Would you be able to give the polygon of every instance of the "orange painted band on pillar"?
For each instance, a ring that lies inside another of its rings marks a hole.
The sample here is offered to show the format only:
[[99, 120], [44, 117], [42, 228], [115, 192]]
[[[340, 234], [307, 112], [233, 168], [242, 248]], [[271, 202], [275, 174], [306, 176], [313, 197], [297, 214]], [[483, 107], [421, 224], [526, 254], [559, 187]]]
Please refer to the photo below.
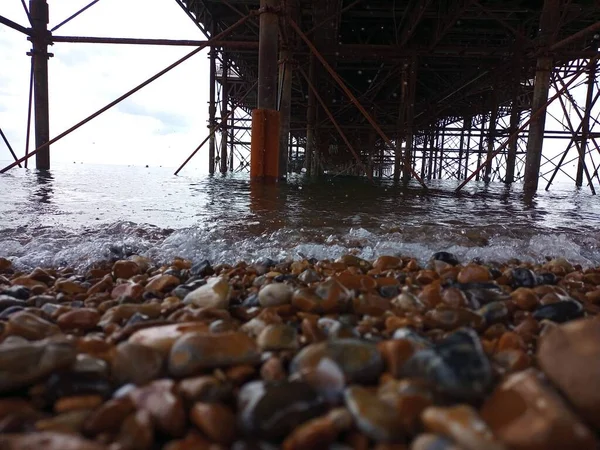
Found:
[[279, 141], [280, 119], [280, 114], [277, 110], [263, 109], [255, 109], [252, 113], [251, 159], [250, 170], [251, 179], [262, 179], [266, 181], [278, 180], [280, 175], [279, 170]]

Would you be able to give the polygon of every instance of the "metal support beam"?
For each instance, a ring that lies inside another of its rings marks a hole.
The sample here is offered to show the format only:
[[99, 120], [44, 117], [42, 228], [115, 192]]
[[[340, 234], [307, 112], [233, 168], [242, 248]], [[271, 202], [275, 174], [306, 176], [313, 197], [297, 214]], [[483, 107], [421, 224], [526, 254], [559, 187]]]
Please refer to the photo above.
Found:
[[[307, 114], [305, 166], [308, 176], [313, 175], [312, 171], [313, 167], [313, 158], [315, 153], [316, 141], [315, 125], [316, 123], [316, 97], [313, 89], [309, 89], [308, 94], [308, 101], [306, 113]], [[311, 55], [309, 61], [309, 69], [308, 78], [310, 83], [315, 84], [316, 61], [314, 55]]]
[[[538, 186], [539, 174], [542, 152], [546, 114], [545, 108], [535, 119], [531, 121], [528, 137], [524, 179], [524, 189], [530, 191], [536, 191]], [[542, 54], [537, 61], [532, 104], [532, 110], [537, 111], [547, 102], [550, 84], [550, 78], [553, 67], [553, 58]], [[557, 26], [560, 8], [560, 0], [545, 0], [540, 22], [540, 30], [539, 43], [541, 48], [548, 46], [551, 38]]]
[[229, 93], [228, 80], [227, 80], [229, 69], [229, 59], [227, 53], [223, 51], [222, 56], [221, 93], [221, 118], [222, 122], [221, 133], [221, 141], [220, 156], [219, 160], [220, 164], [220, 171], [222, 174], [226, 174], [228, 169], [227, 150], [228, 136], [227, 127], [228, 107]]
[[[213, 130], [216, 120], [216, 48], [212, 47], [209, 56], [210, 61], [209, 66], [209, 128]], [[210, 133], [209, 142], [209, 174], [215, 174], [215, 138], [214, 133]], [[214, 23], [212, 26], [211, 34], [214, 34]]]
[[278, 67], [278, 38], [279, 34], [278, 17], [275, 12], [280, 0], [261, 0], [260, 4], [262, 12], [260, 16], [259, 43], [258, 92], [258, 101], [257, 108], [264, 109], [277, 110], [277, 89]]
[[[34, 81], [34, 93], [35, 139], [37, 148], [48, 143], [50, 139], [49, 114], [48, 71], [48, 60], [51, 55], [48, 52], [48, 46], [51, 35], [47, 28], [49, 17], [48, 5], [46, 0], [30, 0], [30, 11], [32, 22], [32, 34], [30, 39], [32, 42], [32, 47], [31, 55], [33, 59]], [[46, 170], [50, 169], [50, 147], [47, 145], [44, 149], [36, 154], [36, 168], [40, 170]]]
[[[11, 146], [7, 138], [1, 128], [0, 129], [0, 135], [12, 156], [13, 156], [14, 160], [18, 162], [18, 159]], [[22, 164], [18, 163], [18, 166], [21, 167], [21, 165]]]
[[585, 166], [585, 158], [590, 130], [590, 118], [593, 101], [597, 64], [597, 60], [593, 59], [589, 68], [588, 69], [588, 73], [586, 99], [584, 114], [582, 121], [582, 127], [581, 142], [579, 148], [579, 158], [576, 179], [576, 186], [581, 187], [583, 182], [583, 174]]

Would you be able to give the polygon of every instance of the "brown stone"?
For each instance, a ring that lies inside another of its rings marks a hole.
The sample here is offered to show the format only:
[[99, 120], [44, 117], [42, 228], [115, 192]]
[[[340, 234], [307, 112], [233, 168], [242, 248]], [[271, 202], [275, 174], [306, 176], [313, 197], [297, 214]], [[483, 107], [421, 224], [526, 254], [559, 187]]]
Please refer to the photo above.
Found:
[[220, 309], [226, 309], [229, 305], [231, 294], [231, 287], [226, 277], [214, 277], [209, 279], [206, 284], [188, 293], [184, 298], [183, 303], [196, 306], [202, 308], [208, 307]]
[[274, 350], [293, 350], [299, 348], [298, 338], [296, 329], [289, 325], [281, 324], [273, 324], [265, 327], [258, 336], [256, 343], [263, 351]]
[[35, 428], [39, 431], [52, 431], [68, 433], [79, 433], [82, 429], [85, 421], [90, 414], [91, 411], [86, 409], [73, 410], [43, 419], [41, 419], [35, 422]]
[[507, 331], [501, 336], [496, 347], [496, 351], [510, 350], [508, 349], [517, 350], [527, 350], [527, 346], [522, 337], [517, 334], [513, 332]]
[[341, 284], [348, 289], [351, 289], [362, 292], [367, 292], [376, 289], [377, 285], [376, 280], [372, 277], [364, 275], [358, 274], [352, 274], [348, 272], [343, 272], [338, 275], [334, 278]]
[[562, 399], [541, 381], [538, 375], [532, 368], [524, 371], [511, 375], [502, 382], [484, 404], [481, 410], [481, 416], [491, 429], [495, 436], [512, 449], [519, 450], [548, 450], [572, 448], [583, 450], [597, 448], [598, 442], [590, 431], [568, 408]]
[[443, 290], [441, 295], [442, 301], [445, 305], [456, 308], [463, 308], [468, 307], [468, 301], [463, 291], [457, 288], [450, 287]]
[[39, 433], [11, 434], [0, 435], [0, 447], [3, 450], [37, 450], [41, 449], [48, 450], [108, 450], [105, 446], [95, 442], [87, 440], [79, 436], [61, 433], [51, 432], [37, 432]]
[[113, 276], [117, 279], [128, 279], [140, 273], [141, 273], [140, 267], [136, 262], [128, 260], [119, 260], [114, 263], [112, 270]]
[[211, 441], [227, 445], [231, 443], [236, 438], [236, 417], [231, 409], [219, 403], [201, 403], [199, 402], [194, 404], [190, 411], [190, 419]]
[[342, 408], [338, 408], [330, 411], [327, 415], [310, 420], [295, 428], [291, 434], [286, 438], [282, 445], [282, 450], [301, 450], [327, 448], [336, 440], [340, 432], [344, 431], [351, 427], [352, 423], [352, 417], [346, 409]]
[[482, 316], [472, 311], [465, 308], [454, 308], [440, 305], [434, 309], [427, 312], [424, 317], [425, 325], [430, 328], [439, 328], [448, 331], [454, 330], [461, 327], [468, 326], [480, 331], [485, 325], [485, 321]]
[[231, 366], [241, 364], [257, 364], [261, 358], [255, 341], [242, 332], [231, 332], [213, 335], [198, 333], [190, 333], [183, 336], [174, 343], [169, 354], [169, 372], [176, 377], [189, 376], [197, 373], [203, 370], [208, 369]]
[[509, 350], [498, 351], [493, 356], [493, 360], [502, 371], [503, 374], [512, 373], [523, 370], [531, 366], [532, 362], [528, 354], [522, 350], [508, 349]]
[[148, 412], [152, 419], [158, 430], [171, 436], [179, 437], [184, 435], [186, 423], [186, 414], [182, 400], [177, 394], [175, 381], [166, 379], [155, 381], [143, 387], [136, 389], [130, 393], [130, 397], [137, 408]]
[[380, 256], [374, 261], [373, 266], [376, 269], [382, 271], [401, 268], [403, 262], [401, 258], [392, 256]]
[[351, 413], [358, 429], [371, 438], [377, 441], [386, 441], [384, 442], [396, 441], [402, 438], [405, 432], [400, 426], [401, 420], [397, 410], [388, 404], [382, 401], [376, 396], [363, 387], [353, 386], [345, 390], [345, 402], [347, 407]]
[[122, 424], [120, 431], [115, 441], [118, 446], [111, 446], [110, 450], [149, 450], [154, 442], [154, 431], [152, 418], [148, 411], [142, 409], [135, 412], [126, 417]]
[[95, 309], [89, 308], [80, 308], [65, 313], [59, 316], [57, 320], [57, 323], [62, 330], [71, 330], [73, 329], [90, 330], [96, 327], [101, 316]]
[[196, 430], [192, 430], [186, 434], [185, 438], [171, 441], [164, 446], [161, 450], [225, 450], [225, 447], [212, 443], [208, 440]]
[[387, 369], [394, 377], [399, 378], [402, 376], [402, 369], [405, 363], [414, 353], [416, 349], [413, 343], [406, 339], [395, 339], [381, 342], [378, 344], [378, 348], [381, 353], [386, 365]]
[[163, 369], [164, 361], [162, 353], [154, 348], [131, 342], [123, 342], [117, 346], [114, 355], [112, 362], [112, 377], [119, 383], [123, 384], [131, 382], [137, 385], [142, 385], [157, 378], [161, 375]]
[[277, 357], [270, 357], [261, 367], [260, 374], [262, 379], [266, 381], [278, 381], [286, 379], [287, 374], [284, 368], [283, 363], [281, 359]]
[[94, 435], [104, 432], [116, 432], [121, 426], [126, 417], [130, 415], [134, 411], [135, 407], [130, 398], [126, 396], [121, 398], [112, 399], [103, 404], [88, 416], [84, 425], [84, 432]]
[[55, 412], [60, 413], [83, 409], [86, 410], [90, 410], [94, 409], [99, 406], [103, 403], [103, 398], [98, 395], [81, 395], [77, 396], [73, 396], [60, 398], [54, 405]]
[[208, 325], [198, 322], [186, 322], [176, 324], [157, 326], [136, 331], [129, 339], [129, 342], [136, 343], [151, 347], [161, 352], [164, 356], [168, 355], [175, 341], [185, 334], [189, 333], [208, 332]]
[[145, 287], [146, 291], [162, 293], [168, 292], [173, 288], [180, 284], [180, 280], [176, 277], [171, 275], [158, 275], [149, 279]]
[[49, 287], [44, 283], [40, 281], [33, 279], [28, 276], [20, 276], [11, 280], [11, 284], [14, 285], [18, 285], [26, 287], [31, 289], [37, 286], [40, 286], [44, 288], [45, 288]]
[[381, 297], [381, 296], [374, 294], [362, 294], [352, 300], [353, 310], [355, 314], [375, 316], [381, 316], [390, 310], [391, 304], [390, 299]]
[[491, 277], [489, 271], [486, 267], [479, 265], [474, 264], [470, 264], [462, 268], [459, 273], [457, 278], [458, 282], [463, 283], [473, 283], [490, 281]]
[[69, 295], [82, 294], [87, 292], [88, 288], [78, 283], [68, 280], [57, 280], [54, 285], [55, 291]]
[[402, 429], [406, 430], [409, 434], [416, 434], [421, 427], [421, 421], [420, 417], [423, 410], [433, 404], [433, 395], [429, 387], [424, 383], [418, 380], [408, 379], [397, 380], [391, 379], [392, 380], [382, 382], [378, 390], [378, 397], [383, 401], [393, 406], [399, 415]]
[[111, 292], [111, 297], [114, 299], [124, 296], [129, 297], [133, 299], [141, 299], [144, 292], [144, 287], [140, 284], [131, 282], [127, 282], [116, 285]]
[[522, 287], [517, 289], [510, 294], [512, 300], [519, 309], [527, 311], [531, 311], [536, 308], [537, 308], [539, 304], [539, 300], [536, 293], [531, 289]]
[[38, 316], [26, 311], [20, 311], [10, 316], [11, 317], [6, 325], [5, 335], [21, 336], [28, 340], [39, 340], [52, 335], [60, 334], [60, 328], [54, 324], [45, 320]]
[[540, 366], [549, 378], [566, 396], [584, 418], [596, 427], [600, 427], [600, 393], [595, 386], [600, 378], [600, 320], [582, 319], [557, 326], [551, 329], [542, 337], [538, 346], [537, 359]]
[[452, 438], [458, 445], [466, 450], [502, 450], [506, 447], [495, 439], [491, 431], [474, 408], [468, 405], [459, 405], [451, 407], [437, 407], [431, 406], [424, 410], [422, 414], [422, 420], [426, 430], [434, 433], [438, 433]]
[[0, 257], [0, 271], [5, 271], [11, 268], [12, 266], [12, 262], [6, 258]]

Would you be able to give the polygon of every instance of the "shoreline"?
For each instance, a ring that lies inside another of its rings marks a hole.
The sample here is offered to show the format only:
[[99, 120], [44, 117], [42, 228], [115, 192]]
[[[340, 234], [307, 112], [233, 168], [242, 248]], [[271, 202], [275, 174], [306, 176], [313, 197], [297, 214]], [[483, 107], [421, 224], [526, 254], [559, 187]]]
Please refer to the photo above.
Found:
[[22, 273], [0, 257], [0, 448], [43, 447], [48, 449], [121, 450], [212, 448], [261, 448], [308, 449], [325, 448], [394, 449], [557, 448], [598, 446], [600, 400], [593, 383], [600, 373], [600, 287], [600, 266], [583, 268], [560, 257], [541, 264], [513, 262], [486, 265], [458, 260], [452, 253], [437, 252], [425, 265], [410, 257], [382, 256], [370, 261], [349, 254], [334, 260], [301, 260], [278, 262], [266, 258], [229, 265], [179, 259], [157, 267], [149, 259], [135, 255], [123, 260], [98, 262], [86, 270], [38, 268]]

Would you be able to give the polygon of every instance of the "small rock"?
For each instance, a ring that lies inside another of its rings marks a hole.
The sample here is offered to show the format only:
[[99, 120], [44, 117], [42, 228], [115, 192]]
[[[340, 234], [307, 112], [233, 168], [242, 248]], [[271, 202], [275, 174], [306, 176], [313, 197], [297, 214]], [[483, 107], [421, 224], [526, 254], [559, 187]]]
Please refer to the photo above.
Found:
[[423, 423], [427, 431], [444, 435], [450, 437], [462, 448], [466, 450], [503, 450], [505, 447], [495, 439], [492, 433], [474, 408], [468, 405], [459, 405], [451, 407], [430, 407], [424, 410], [422, 414]]
[[227, 279], [221, 277], [217, 277], [211, 279], [204, 285], [188, 293], [183, 300], [184, 304], [191, 304], [200, 307], [208, 307], [225, 309], [229, 306], [229, 302], [231, 290]]
[[302, 282], [306, 284], [314, 283], [315, 282], [320, 281], [321, 278], [317, 272], [311, 269], [305, 269], [299, 276], [298, 274], [298, 279]]
[[129, 339], [129, 342], [143, 345], [157, 349], [164, 357], [168, 355], [174, 343], [182, 336], [188, 333], [201, 332], [207, 332], [209, 327], [205, 324], [200, 322], [182, 322], [184, 323], [156, 326], [139, 330], [133, 333]]
[[262, 351], [279, 350], [294, 350], [298, 348], [299, 344], [296, 329], [288, 325], [280, 324], [269, 325], [262, 330], [257, 339], [257, 343]]
[[153, 348], [131, 342], [123, 342], [117, 346], [114, 355], [112, 362], [112, 377], [120, 384], [132, 383], [138, 385], [142, 385], [159, 377], [163, 368], [163, 357], [161, 352]]
[[128, 279], [140, 273], [141, 273], [140, 267], [136, 262], [128, 260], [119, 260], [114, 263], [112, 270], [113, 276], [117, 279]]
[[55, 371], [68, 367], [76, 360], [76, 350], [72, 342], [48, 339], [40, 341], [0, 346], [0, 392], [9, 392], [32, 384], [44, 378]]
[[238, 396], [238, 416], [242, 427], [249, 435], [267, 439], [274, 439], [283, 438], [303, 423], [325, 412], [326, 407], [319, 395], [312, 387], [301, 381], [287, 381], [268, 383], [260, 381], [253, 381], [243, 385]]
[[136, 408], [130, 398], [127, 396], [125, 397], [112, 399], [103, 404], [89, 415], [84, 425], [84, 432], [94, 435], [104, 432], [112, 433], [118, 431], [124, 421]]
[[489, 271], [486, 267], [474, 264], [470, 264], [462, 268], [459, 273], [457, 279], [458, 283], [477, 283], [486, 282], [492, 279]]
[[167, 275], [161, 274], [149, 279], [144, 289], [149, 292], [165, 293], [180, 284], [180, 279], [172, 275]]
[[441, 261], [454, 266], [459, 264], [459, 262], [455, 255], [451, 253], [443, 251], [433, 253], [432, 260], [437, 261]]
[[184, 435], [187, 418], [183, 403], [181, 399], [176, 392], [176, 383], [172, 380], [157, 380], [145, 386], [134, 390], [129, 395], [136, 407], [140, 410], [146, 411], [150, 416], [153, 422], [161, 432], [165, 433], [170, 436], [179, 437]]
[[63, 314], [58, 317], [57, 322], [58, 326], [63, 330], [69, 330], [78, 329], [87, 331], [95, 328], [97, 325], [101, 317], [97, 310], [90, 308], [81, 308], [79, 309], [70, 311]]
[[405, 432], [401, 426], [401, 421], [397, 411], [392, 407], [364, 388], [359, 386], [352, 386], [345, 390], [345, 402], [348, 409], [351, 413], [359, 430], [376, 441], [392, 442], [401, 439]]
[[110, 449], [144, 450], [149, 450], [154, 442], [155, 437], [153, 421], [151, 415], [144, 409], [133, 412], [127, 416], [120, 427], [120, 431]]
[[20, 311], [10, 316], [10, 318], [6, 326], [5, 335], [21, 336], [22, 337], [29, 340], [39, 340], [53, 335], [60, 334], [60, 328], [56, 325], [43, 319], [38, 316], [25, 311]]
[[261, 288], [258, 294], [258, 300], [261, 306], [266, 307], [270, 307], [283, 305], [291, 303], [293, 293], [293, 289], [285, 283], [271, 283]]
[[581, 303], [574, 300], [564, 300], [554, 303], [548, 304], [541, 306], [534, 311], [533, 316], [537, 321], [546, 320], [550, 320], [554, 322], [561, 323], [569, 321], [583, 316], [584, 312]]
[[254, 340], [239, 331], [214, 335], [195, 333], [186, 334], [177, 340], [171, 349], [169, 357], [169, 371], [173, 376], [180, 377], [189, 376], [206, 369], [219, 368], [242, 364], [257, 364], [260, 359], [260, 354]]
[[497, 387], [492, 395], [485, 402], [481, 410], [481, 415], [496, 437], [506, 444], [509, 448], [535, 450], [555, 450], [573, 448], [584, 450], [596, 449], [599, 443], [595, 437], [590, 431], [568, 408], [558, 395], [542, 383], [535, 371], [530, 369], [511, 375]]
[[202, 403], [198, 402], [191, 408], [190, 415], [191, 420], [207, 437], [213, 441], [224, 445], [228, 445], [232, 443], [236, 436], [236, 419], [234, 414], [230, 408], [218, 403]]
[[334, 362], [344, 374], [349, 383], [369, 383], [377, 380], [383, 369], [383, 361], [380, 353], [375, 345], [356, 339], [349, 338], [323, 342], [309, 345], [301, 350], [291, 362], [290, 369], [291, 373], [300, 373], [313, 370], [322, 359], [326, 358]]
[[36, 432], [38, 433], [12, 434], [0, 435], [0, 447], [4, 450], [34, 450], [38, 449], [51, 450], [108, 450], [105, 446], [100, 444], [75, 435], [53, 432]]
[[542, 337], [538, 346], [537, 361], [548, 377], [567, 397], [585, 419], [596, 427], [600, 429], [600, 393], [596, 388], [596, 384], [600, 376], [600, 324], [598, 320], [583, 319], [571, 322], [551, 329]]
[[458, 398], [467, 399], [478, 398], [486, 392], [492, 381], [492, 371], [490, 363], [485, 354], [478, 336], [473, 330], [462, 329], [455, 332], [436, 344], [431, 348], [418, 351], [404, 364], [404, 371], [406, 375], [424, 378], [429, 381], [439, 389], [444, 392]]
[[453, 441], [443, 436], [438, 435], [434, 434], [424, 433], [426, 434], [421, 434], [415, 438], [411, 444], [410, 450], [466, 450], [453, 444]]

